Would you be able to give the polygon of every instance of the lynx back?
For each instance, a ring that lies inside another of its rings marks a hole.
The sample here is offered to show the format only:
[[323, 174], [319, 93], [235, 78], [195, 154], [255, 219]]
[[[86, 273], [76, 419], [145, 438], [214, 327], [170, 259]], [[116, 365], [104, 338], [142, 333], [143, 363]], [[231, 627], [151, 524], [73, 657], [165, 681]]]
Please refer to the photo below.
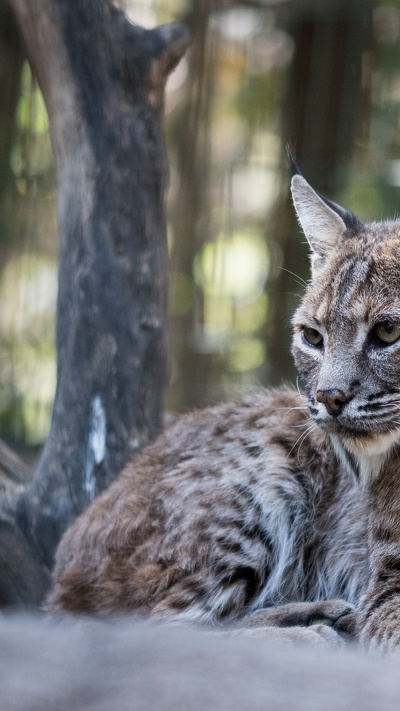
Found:
[[366, 645], [390, 650], [400, 644], [400, 497], [396, 484], [400, 438], [400, 222], [362, 223], [351, 213], [317, 194], [298, 172], [292, 178], [292, 193], [297, 215], [311, 247], [312, 277], [294, 317], [293, 353], [306, 395], [287, 388], [250, 394], [235, 401], [184, 415], [142, 453], [135, 456], [113, 485], [67, 530], [58, 550], [54, 574], [54, 586], [47, 603], [50, 610], [111, 614], [129, 612], [144, 617], [269, 630], [275, 625], [284, 637], [313, 639], [336, 644], [352, 605], [359, 606], [356, 616], [360, 637]]

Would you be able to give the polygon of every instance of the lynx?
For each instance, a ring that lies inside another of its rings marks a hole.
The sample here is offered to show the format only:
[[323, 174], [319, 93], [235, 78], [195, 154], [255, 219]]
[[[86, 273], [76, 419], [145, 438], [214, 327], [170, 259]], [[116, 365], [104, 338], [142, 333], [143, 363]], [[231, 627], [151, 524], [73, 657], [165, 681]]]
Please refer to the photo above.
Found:
[[355, 215], [316, 193], [295, 167], [291, 184], [295, 211], [311, 248], [312, 277], [293, 319], [293, 354], [305, 394], [288, 388], [252, 393], [233, 402], [186, 414], [166, 430], [152, 445], [135, 457], [118, 478], [65, 533], [56, 557], [53, 588], [46, 605], [50, 611], [88, 612], [106, 615], [131, 612], [141, 617], [210, 625], [221, 629], [232, 625], [293, 639], [312, 638], [332, 644], [354, 622], [357, 637], [365, 648], [393, 652], [400, 646], [400, 376], [400, 221], [362, 223]]

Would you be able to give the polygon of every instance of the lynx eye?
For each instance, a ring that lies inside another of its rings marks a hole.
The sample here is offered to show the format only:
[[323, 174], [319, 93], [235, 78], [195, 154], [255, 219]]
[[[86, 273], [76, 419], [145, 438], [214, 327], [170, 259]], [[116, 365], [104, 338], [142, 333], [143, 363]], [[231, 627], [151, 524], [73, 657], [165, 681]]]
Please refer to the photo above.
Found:
[[374, 329], [374, 333], [375, 339], [383, 345], [386, 344], [391, 344], [398, 340], [400, 336], [400, 322], [394, 322], [390, 320], [386, 320], [377, 324]]
[[323, 342], [323, 337], [319, 331], [315, 329], [308, 327], [303, 327], [302, 331], [304, 340], [310, 345], [317, 347], [322, 346]]

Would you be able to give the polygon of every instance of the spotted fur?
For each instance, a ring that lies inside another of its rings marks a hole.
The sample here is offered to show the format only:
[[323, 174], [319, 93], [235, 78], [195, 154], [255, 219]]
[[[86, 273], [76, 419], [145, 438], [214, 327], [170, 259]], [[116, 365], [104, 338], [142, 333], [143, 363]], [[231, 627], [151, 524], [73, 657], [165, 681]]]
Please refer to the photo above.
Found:
[[291, 389], [252, 393], [234, 402], [192, 412], [181, 418], [130, 463], [110, 489], [101, 495], [65, 534], [58, 551], [48, 609], [110, 614], [131, 611], [142, 616], [216, 625], [308, 625], [325, 617], [331, 622], [350, 608], [328, 601], [342, 599], [359, 607], [356, 620], [363, 644], [389, 650], [400, 642], [400, 496], [396, 486], [400, 433], [400, 222], [362, 224], [354, 215], [317, 194], [298, 173], [291, 182], [297, 215], [311, 246], [312, 278], [293, 320], [293, 353], [304, 387], [304, 396]]

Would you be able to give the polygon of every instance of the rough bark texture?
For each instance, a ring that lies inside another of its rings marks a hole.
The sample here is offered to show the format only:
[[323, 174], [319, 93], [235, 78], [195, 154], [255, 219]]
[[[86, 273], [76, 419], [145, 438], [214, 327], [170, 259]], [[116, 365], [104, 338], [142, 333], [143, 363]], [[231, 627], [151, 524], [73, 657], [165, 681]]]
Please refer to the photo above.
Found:
[[31, 485], [8, 514], [16, 517], [14, 545], [18, 548], [22, 532], [44, 576], [35, 600], [40, 599], [46, 587], [55, 549], [65, 528], [116, 475], [131, 452], [145, 445], [160, 430], [167, 369], [167, 354], [165, 321], [167, 264], [164, 211], [164, 197], [168, 174], [162, 131], [163, 98], [166, 79], [189, 43], [186, 28], [176, 23], [149, 31], [130, 24], [122, 11], [106, 0], [10, 0], [26, 44], [29, 57], [40, 84], [48, 111], [57, 173], [60, 252], [57, 323], [58, 375], [51, 430]]
[[31, 472], [27, 465], [23, 462], [19, 458], [5, 443], [0, 440], [0, 491], [2, 487], [28, 484], [32, 478]]

